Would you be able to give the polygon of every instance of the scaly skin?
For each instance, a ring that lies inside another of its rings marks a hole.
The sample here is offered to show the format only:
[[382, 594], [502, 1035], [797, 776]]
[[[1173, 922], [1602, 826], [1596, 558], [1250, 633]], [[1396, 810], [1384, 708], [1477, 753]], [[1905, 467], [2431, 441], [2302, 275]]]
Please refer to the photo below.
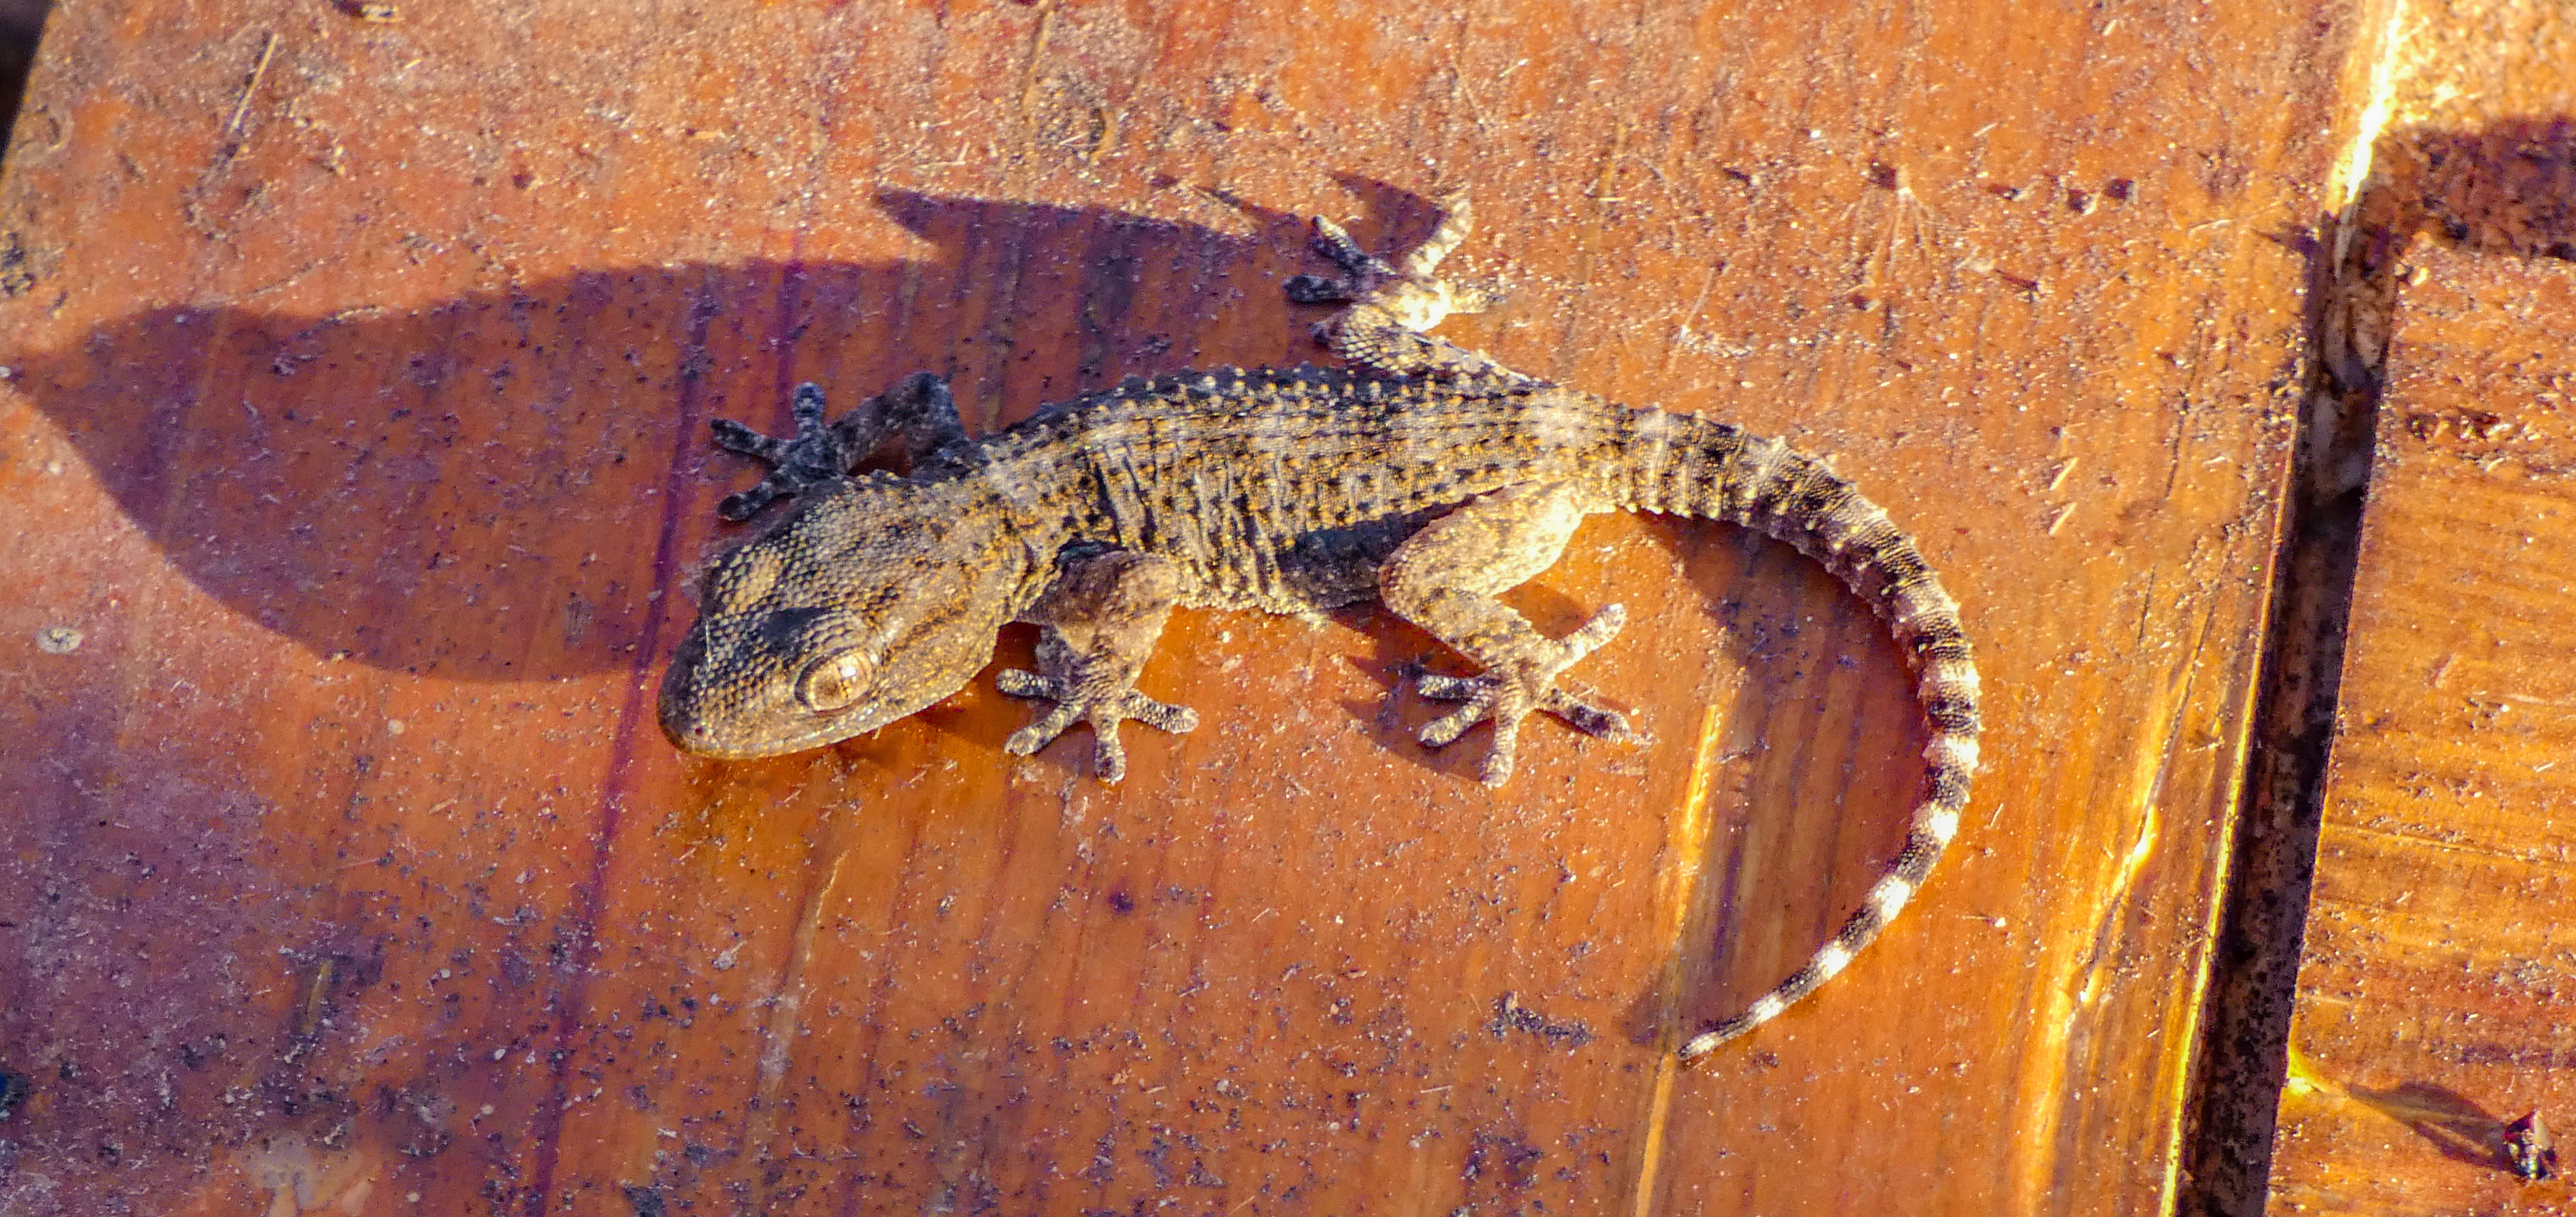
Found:
[[[1495, 727], [1480, 776], [1493, 787], [1509, 780], [1524, 717], [1542, 710], [1597, 736], [1634, 739], [1624, 717], [1559, 684], [1565, 670], [1618, 633], [1625, 611], [1614, 603], [1564, 639], [1547, 638], [1495, 597], [1551, 566], [1584, 516], [1607, 511], [1666, 512], [1743, 524], [1799, 547], [1849, 584], [1886, 620], [1913, 662], [1930, 730], [1926, 783], [1903, 854], [1828, 945], [1744, 1013], [1711, 1025], [1679, 1048], [1693, 1058], [1769, 1019], [1836, 973], [1907, 903], [1956, 831], [1978, 757], [1978, 679], [1955, 606], [1910, 539], [1844, 479], [1780, 442], [1686, 415], [1633, 409], [1531, 378], [1426, 333], [1449, 313], [1481, 307], [1487, 296], [1435, 277], [1436, 263], [1467, 234], [1467, 204], [1454, 198], [1437, 233], [1394, 263], [1371, 257], [1322, 220], [1316, 245], [1345, 275], [1291, 280], [1294, 299], [1349, 304], [1316, 333], [1354, 368], [1219, 369], [1128, 383], [1058, 404], [981, 441], [967, 438], [943, 382], [920, 374], [827, 425], [818, 388], [798, 390], [796, 434], [784, 442], [718, 423], [718, 443], [774, 466], [760, 486], [726, 501], [724, 515], [742, 520], [776, 498], [806, 493], [807, 507], [710, 570], [699, 619], [675, 656], [661, 695], [662, 724], [678, 746], [704, 756], [745, 758], [799, 751], [871, 731], [953, 695], [990, 661], [997, 628], [1014, 619], [1042, 625], [1038, 672], [1003, 671], [1002, 691], [1056, 704], [1004, 746], [1030, 755], [1077, 721], [1089, 723], [1102, 780], [1124, 775], [1121, 722], [1187, 732], [1197, 714], [1137, 693], [1133, 683], [1175, 604], [1302, 614], [1375, 598], [1477, 664], [1477, 677], [1423, 676], [1420, 692], [1462, 705], [1420, 732], [1426, 745], [1448, 745], [1482, 721]], [[911, 452], [911, 476], [849, 472], [890, 436]]]

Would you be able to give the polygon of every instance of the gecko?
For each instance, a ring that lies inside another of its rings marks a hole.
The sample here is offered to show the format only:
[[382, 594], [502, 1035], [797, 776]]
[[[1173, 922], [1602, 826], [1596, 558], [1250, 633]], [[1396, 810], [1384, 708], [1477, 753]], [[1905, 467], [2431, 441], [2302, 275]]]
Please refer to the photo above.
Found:
[[[1686, 413], [1632, 408], [1525, 374], [1428, 332], [1450, 314], [1483, 311], [1495, 293], [1436, 273], [1473, 225], [1469, 202], [1453, 194], [1427, 239], [1393, 258], [1372, 256], [1332, 221], [1315, 218], [1313, 247], [1341, 272], [1286, 281], [1292, 302], [1341, 305], [1313, 333], [1346, 366], [1204, 370], [1140, 379], [1043, 407], [1017, 425], [970, 438], [944, 379], [920, 372], [828, 423], [821, 388], [798, 386], [785, 439], [723, 419], [712, 424], [717, 445], [770, 466], [761, 483], [722, 502], [719, 515], [739, 523], [792, 496], [802, 507], [707, 568], [697, 618], [672, 658], [658, 702], [664, 732], [683, 751], [717, 759], [784, 755], [870, 732], [950, 698], [989, 664], [1005, 623], [1040, 626], [1035, 671], [1000, 670], [1001, 692], [1049, 704], [1003, 748], [1031, 756], [1079, 722], [1090, 727], [1095, 774], [1113, 784], [1126, 772], [1123, 723], [1187, 733], [1198, 714], [1138, 692], [1135, 682], [1176, 605], [1303, 615], [1374, 599], [1476, 665], [1476, 675], [1417, 674], [1418, 694], [1456, 707], [1418, 732], [1435, 749], [1491, 724], [1479, 778], [1498, 788], [1513, 774], [1524, 720], [1540, 711], [1598, 738], [1639, 740], [1627, 719], [1565, 673], [1620, 632], [1626, 613], [1610, 603], [1564, 637], [1550, 638], [1496, 597], [1554, 565], [1581, 520], [1606, 511], [1663, 513], [1736, 523], [1797, 547], [1846, 583], [1886, 622], [1909, 662], [1928, 729], [1923, 784], [1902, 850], [1836, 934], [1795, 972], [1739, 1013], [1704, 1025], [1676, 1050], [1694, 1059], [1768, 1021], [1842, 970], [1912, 898], [1958, 829], [1979, 757], [1979, 677], [1956, 604], [1911, 538], [1847, 480], [1785, 442]], [[860, 468], [890, 442], [909, 458], [907, 474]]]

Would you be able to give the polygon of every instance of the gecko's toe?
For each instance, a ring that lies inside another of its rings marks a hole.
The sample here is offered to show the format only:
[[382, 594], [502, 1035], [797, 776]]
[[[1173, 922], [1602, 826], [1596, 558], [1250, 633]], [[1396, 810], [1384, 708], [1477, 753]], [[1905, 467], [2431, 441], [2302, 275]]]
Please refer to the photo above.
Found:
[[1623, 741], [1632, 739], [1635, 734], [1628, 725], [1623, 715], [1579, 703], [1564, 705], [1550, 705], [1549, 710], [1578, 730], [1597, 737]]
[[718, 418], [709, 421], [713, 442], [721, 449], [776, 465], [787, 444], [783, 441], [764, 434], [737, 420]]
[[1320, 276], [1301, 274], [1286, 280], [1283, 285], [1284, 293], [1292, 302], [1302, 304], [1321, 304], [1345, 302], [1352, 298], [1353, 292], [1351, 285], [1344, 281]]
[[1126, 770], [1126, 758], [1116, 722], [1103, 724], [1095, 720], [1095, 777], [1105, 785], [1115, 785], [1124, 778]]
[[1169, 733], [1179, 734], [1191, 732], [1199, 725], [1199, 717], [1193, 708], [1164, 702], [1130, 691], [1123, 707], [1124, 716]]
[[1337, 223], [1322, 216], [1314, 216], [1311, 221], [1313, 235], [1309, 245], [1314, 251], [1354, 274], [1371, 268], [1371, 263], [1379, 261], [1370, 255]]
[[1062, 701], [1064, 697], [1060, 682], [1037, 673], [1018, 669], [1004, 669], [996, 675], [996, 687], [1005, 694], [1016, 697]]
[[1037, 721], [1012, 734], [1004, 743], [1005, 750], [1013, 755], [1024, 756], [1033, 755], [1053, 741], [1079, 717], [1079, 710], [1060, 703]]
[[1558, 671], [1613, 640], [1625, 625], [1627, 616], [1624, 604], [1614, 603], [1604, 607], [1582, 626], [1561, 641], [1564, 652], [1558, 664]]
[[1470, 698], [1466, 705], [1424, 726], [1417, 734], [1418, 740], [1427, 747], [1443, 747], [1456, 741], [1475, 725], [1490, 716], [1490, 699]]
[[1498, 695], [1494, 689], [1488, 687], [1468, 697], [1467, 704], [1423, 727], [1417, 737], [1426, 747], [1442, 747], [1456, 741], [1475, 725], [1490, 719], [1495, 727], [1492, 746], [1480, 766], [1479, 779], [1487, 787], [1498, 787], [1506, 782], [1514, 769], [1518, 728], [1525, 709], [1520, 713], [1495, 711]]
[[1564, 721], [1576, 729], [1596, 737], [1624, 743], [1638, 742], [1643, 737], [1633, 729], [1625, 715], [1596, 704], [1593, 694], [1587, 689], [1551, 689], [1540, 704], [1540, 708]]
[[767, 480], [751, 489], [730, 495], [721, 501], [718, 508], [719, 517], [729, 522], [740, 523], [748, 520], [781, 495]]
[[1437, 700], [1452, 701], [1471, 701], [1491, 687], [1491, 679], [1484, 677], [1461, 677], [1425, 672], [1416, 675], [1416, 690], [1423, 696]]
[[1480, 765], [1479, 776], [1481, 783], [1489, 788], [1498, 788], [1505, 784], [1514, 771], [1517, 751], [1517, 734], [1521, 719], [1519, 714], [1506, 715], [1498, 713], [1494, 718], [1495, 728], [1492, 746]]
[[1095, 761], [1098, 778], [1105, 784], [1116, 784], [1126, 773], [1126, 759], [1119, 731], [1123, 722], [1134, 721], [1170, 733], [1185, 733], [1195, 729], [1199, 720], [1195, 711], [1187, 707], [1161, 702], [1129, 689], [1102, 700], [1102, 705], [1085, 716], [1096, 734]]

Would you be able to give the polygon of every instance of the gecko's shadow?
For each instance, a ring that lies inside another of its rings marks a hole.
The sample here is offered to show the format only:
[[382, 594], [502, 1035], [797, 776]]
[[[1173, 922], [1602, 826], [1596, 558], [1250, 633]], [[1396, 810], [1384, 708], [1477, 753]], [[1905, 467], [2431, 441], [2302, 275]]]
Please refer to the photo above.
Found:
[[[40, 347], [18, 338], [1, 354], [9, 406], [33, 405], [72, 450], [12, 468], [14, 477], [91, 478], [196, 593], [157, 596], [156, 615], [63, 620], [89, 633], [88, 652], [198, 647], [228, 613], [317, 656], [468, 682], [541, 681], [654, 664], [689, 615], [683, 572], [741, 534], [716, 522], [714, 502], [754, 473], [706, 444], [708, 419], [730, 415], [776, 429], [795, 381], [823, 382], [842, 406], [916, 369], [952, 374], [971, 429], [989, 430], [1040, 404], [1121, 377], [1218, 362], [1266, 363], [1308, 357], [1305, 323], [1276, 285], [1311, 262], [1299, 217], [1211, 205], [1208, 226], [1120, 213], [895, 193], [879, 202], [931, 252], [918, 260], [610, 267], [409, 308], [350, 307], [311, 314], [243, 306], [152, 308]], [[19, 900], [8, 912], [21, 1034], [0, 1066], [0, 1101], [17, 1110], [8, 1136], [27, 1161], [109, 1161], [100, 1140], [225, 1145], [259, 1134], [273, 1102], [311, 1102], [321, 1048], [253, 1067], [261, 960], [282, 958], [310, 992], [370, 984], [390, 935], [431, 934], [431, 920], [359, 890], [315, 899], [342, 881], [302, 860], [306, 842], [273, 836], [262, 792], [229, 790], [159, 745], [115, 729], [114, 710], [146, 695], [131, 664], [72, 663], [47, 676], [60, 735], [28, 756], [48, 804], [22, 809], [26, 861], [6, 873]], [[430, 848], [417, 881], [475, 921], [488, 858]], [[75, 944], [133, 931], [163, 936], [188, 926], [178, 960]], [[1430, 204], [1378, 199], [1399, 240], [1429, 227]], [[507, 945], [495, 966], [543, 979], [545, 951]], [[84, 590], [83, 553], [65, 552], [49, 587]], [[0, 276], [0, 291], [53, 293], [57, 286], [22, 268]], [[221, 1077], [251, 1077], [262, 1102], [215, 1101]], [[137, 623], [183, 626], [172, 638], [116, 636]], [[539, 983], [522, 979], [490, 1000], [505, 1008]], [[148, 999], [128, 990], [137, 974], [154, 978]], [[365, 755], [313, 762], [369, 768]]]
[[[888, 192], [879, 199], [890, 216], [937, 252], [916, 262], [688, 264], [589, 271], [408, 309], [353, 307], [324, 315], [178, 306], [131, 315], [54, 349], [9, 352], [14, 387], [54, 421], [132, 521], [205, 595], [318, 655], [465, 681], [549, 679], [631, 664], [660, 608], [651, 598], [710, 547], [715, 498], [753, 479], [746, 462], [713, 453], [705, 435], [713, 416], [778, 426], [792, 384], [815, 379], [842, 405], [925, 367], [955, 377], [971, 430], [991, 430], [1048, 401], [1119, 379], [1203, 364], [1292, 362], [1313, 353], [1276, 283], [1307, 265], [1299, 219], [1235, 203], [1249, 234], [1125, 213]], [[1377, 212], [1418, 227], [1433, 211], [1419, 200]]]

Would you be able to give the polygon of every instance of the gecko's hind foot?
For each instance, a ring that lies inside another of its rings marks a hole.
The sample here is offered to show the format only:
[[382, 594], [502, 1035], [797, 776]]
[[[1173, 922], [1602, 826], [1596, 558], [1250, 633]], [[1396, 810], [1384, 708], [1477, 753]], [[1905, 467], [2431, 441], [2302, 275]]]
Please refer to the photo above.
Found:
[[1467, 236], [1472, 226], [1472, 208], [1463, 193], [1441, 199], [1442, 221], [1428, 238], [1391, 260], [1367, 253], [1341, 226], [1322, 216], [1313, 217], [1312, 249], [1339, 267], [1341, 276], [1296, 275], [1284, 282], [1284, 291], [1291, 301], [1303, 304], [1351, 303], [1378, 308], [1412, 330], [1428, 330], [1446, 315], [1480, 313], [1500, 302], [1503, 293], [1490, 285], [1453, 282], [1435, 274], [1439, 263]]
[[1456, 710], [1426, 725], [1417, 735], [1424, 745], [1439, 748], [1455, 741], [1480, 722], [1492, 721], [1495, 726], [1493, 745], [1480, 769], [1480, 780], [1489, 787], [1502, 785], [1514, 770], [1519, 724], [1532, 711], [1546, 711], [1585, 733], [1618, 742], [1633, 742], [1640, 738], [1622, 713], [1594, 704], [1589, 690], [1558, 688], [1558, 674], [1615, 636], [1625, 622], [1624, 606], [1609, 605], [1581, 628], [1549, 646], [1547, 654], [1511, 673], [1490, 672], [1469, 678], [1425, 673], [1416, 679], [1416, 690], [1428, 698], [1465, 703]]
[[1056, 701], [1056, 705], [1039, 719], [1011, 735], [1003, 746], [1008, 753], [1021, 756], [1034, 755], [1076, 722], [1088, 722], [1095, 735], [1095, 766], [1098, 779], [1112, 785], [1125, 776], [1125, 752], [1118, 733], [1122, 723], [1133, 720], [1170, 733], [1188, 733], [1198, 725], [1198, 715], [1190, 708], [1159, 701], [1130, 688], [1083, 690], [1070, 687], [1071, 682], [1019, 669], [1007, 669], [997, 674], [998, 689], [1011, 696]]
[[1367, 253], [1341, 227], [1322, 217], [1315, 217], [1313, 248], [1341, 270], [1340, 276], [1297, 275], [1284, 283], [1285, 293], [1294, 302], [1308, 304], [1346, 303], [1347, 307], [1314, 327], [1315, 339], [1356, 366], [1382, 375], [1443, 377], [1488, 376], [1538, 383], [1481, 353], [1458, 346], [1427, 332], [1451, 314], [1483, 312], [1499, 300], [1500, 292], [1485, 286], [1454, 282], [1435, 273], [1440, 262], [1465, 238], [1472, 225], [1472, 213], [1465, 196], [1454, 194], [1442, 199], [1443, 219], [1431, 235], [1404, 253], [1384, 258]]
[[[1378, 283], [1405, 278], [1405, 272], [1385, 260], [1367, 253], [1339, 224], [1318, 215], [1311, 220], [1313, 235], [1309, 247], [1342, 269], [1342, 279], [1300, 274], [1287, 281], [1286, 290], [1291, 300], [1301, 303], [1329, 303], [1357, 299]], [[1435, 253], [1430, 262], [1436, 265], [1439, 255]]]

